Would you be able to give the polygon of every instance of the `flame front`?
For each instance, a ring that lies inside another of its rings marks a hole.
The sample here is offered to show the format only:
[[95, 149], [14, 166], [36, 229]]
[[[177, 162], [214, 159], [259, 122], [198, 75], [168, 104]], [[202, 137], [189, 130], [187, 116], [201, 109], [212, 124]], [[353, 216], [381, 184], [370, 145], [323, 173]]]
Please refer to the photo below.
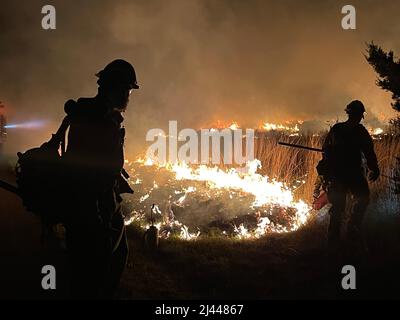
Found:
[[304, 206], [304, 202], [294, 203], [292, 192], [281, 183], [274, 181], [270, 181], [269, 178], [256, 173], [257, 169], [262, 167], [259, 160], [256, 159], [247, 163], [246, 169], [247, 173], [243, 175], [234, 169], [224, 171], [217, 167], [210, 167], [202, 165], [194, 169], [185, 164], [177, 164], [166, 166], [176, 174], [176, 180], [185, 180], [204, 181], [208, 183], [210, 188], [222, 189], [220, 188], [239, 190], [251, 194], [255, 196], [255, 200], [251, 206], [258, 207], [268, 204], [276, 204], [282, 206], [295, 206], [300, 208]]
[[264, 122], [260, 129], [262, 130], [269, 131], [274, 131], [272, 130], [279, 131], [284, 131], [294, 133], [298, 133], [300, 130], [297, 123], [293, 126], [294, 125], [286, 125]]

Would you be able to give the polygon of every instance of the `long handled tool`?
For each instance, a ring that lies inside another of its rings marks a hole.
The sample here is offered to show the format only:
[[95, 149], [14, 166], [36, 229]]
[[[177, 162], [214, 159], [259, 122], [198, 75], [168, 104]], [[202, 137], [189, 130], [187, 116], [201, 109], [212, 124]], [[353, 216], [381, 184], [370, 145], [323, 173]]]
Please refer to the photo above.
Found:
[[[279, 146], [280, 145], [297, 148], [323, 153], [324, 151], [321, 149], [311, 147], [295, 144], [288, 143], [284, 142], [278, 142]], [[391, 176], [385, 175], [386, 174], [381, 174], [381, 177], [383, 177], [393, 181], [397, 181], [397, 179]]]
[[13, 185], [1, 180], [0, 181], [0, 188], [2, 188], [8, 191], [17, 195], [19, 195], [19, 193], [18, 188]]
[[323, 152], [323, 150], [321, 149], [311, 147], [295, 144], [288, 143], [284, 142], [278, 142], [279, 145], [281, 145], [285, 146], [298, 148], [307, 150], [319, 152]]

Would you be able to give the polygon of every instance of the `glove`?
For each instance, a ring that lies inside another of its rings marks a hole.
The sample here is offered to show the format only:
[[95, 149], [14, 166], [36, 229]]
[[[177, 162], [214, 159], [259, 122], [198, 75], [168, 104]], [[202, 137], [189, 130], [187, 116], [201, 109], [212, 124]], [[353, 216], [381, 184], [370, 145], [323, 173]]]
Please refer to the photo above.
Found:
[[374, 182], [379, 178], [380, 174], [379, 170], [375, 170], [377, 171], [370, 171], [368, 175], [368, 179], [373, 182]]
[[313, 194], [313, 199], [315, 202], [316, 198], [317, 200], [320, 194], [320, 191], [318, 190], [319, 191], [314, 191]]

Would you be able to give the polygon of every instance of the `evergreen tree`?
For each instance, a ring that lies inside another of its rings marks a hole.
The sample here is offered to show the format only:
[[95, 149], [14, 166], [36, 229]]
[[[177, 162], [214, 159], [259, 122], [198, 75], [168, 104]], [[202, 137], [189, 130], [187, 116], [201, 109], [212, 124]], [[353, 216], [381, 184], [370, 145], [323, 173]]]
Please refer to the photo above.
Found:
[[[400, 60], [395, 59], [393, 51], [386, 52], [380, 47], [371, 42], [372, 43], [367, 44], [367, 53], [366, 58], [368, 62], [374, 69], [378, 76], [377, 85], [386, 91], [391, 92], [393, 101], [392, 104], [393, 109], [400, 112]], [[397, 156], [397, 167], [395, 170], [395, 177], [394, 177], [396, 193], [400, 193], [400, 158]], [[396, 118], [391, 120], [390, 123], [393, 130], [394, 138], [398, 138], [400, 134], [400, 115]]]
[[372, 43], [368, 44], [366, 59], [373, 68], [378, 75], [377, 85], [383, 89], [392, 93], [392, 97], [393, 101], [392, 106], [396, 111], [400, 111], [400, 60], [395, 59], [393, 51], [386, 52], [380, 47], [371, 42]]

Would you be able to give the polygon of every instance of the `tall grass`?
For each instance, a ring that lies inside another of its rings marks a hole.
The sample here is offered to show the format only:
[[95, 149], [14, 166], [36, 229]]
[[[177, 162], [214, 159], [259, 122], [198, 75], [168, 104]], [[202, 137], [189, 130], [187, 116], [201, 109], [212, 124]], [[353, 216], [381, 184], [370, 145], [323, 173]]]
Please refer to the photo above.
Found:
[[[317, 176], [316, 167], [318, 162], [322, 157], [322, 153], [278, 145], [279, 141], [288, 142], [317, 148], [321, 147], [326, 136], [326, 132], [294, 136], [290, 136], [286, 133], [269, 131], [271, 132], [257, 132], [255, 143], [255, 157], [261, 161], [262, 165], [261, 173], [277, 180], [282, 181], [289, 185], [297, 185], [295, 193], [295, 198], [311, 202], [314, 185]], [[395, 176], [396, 158], [400, 153], [400, 141], [395, 135], [383, 135], [374, 140], [374, 145], [382, 175], [379, 180], [374, 183], [370, 184], [371, 190], [371, 199], [374, 201], [397, 201], [398, 196], [394, 192], [394, 184], [390, 177]]]

